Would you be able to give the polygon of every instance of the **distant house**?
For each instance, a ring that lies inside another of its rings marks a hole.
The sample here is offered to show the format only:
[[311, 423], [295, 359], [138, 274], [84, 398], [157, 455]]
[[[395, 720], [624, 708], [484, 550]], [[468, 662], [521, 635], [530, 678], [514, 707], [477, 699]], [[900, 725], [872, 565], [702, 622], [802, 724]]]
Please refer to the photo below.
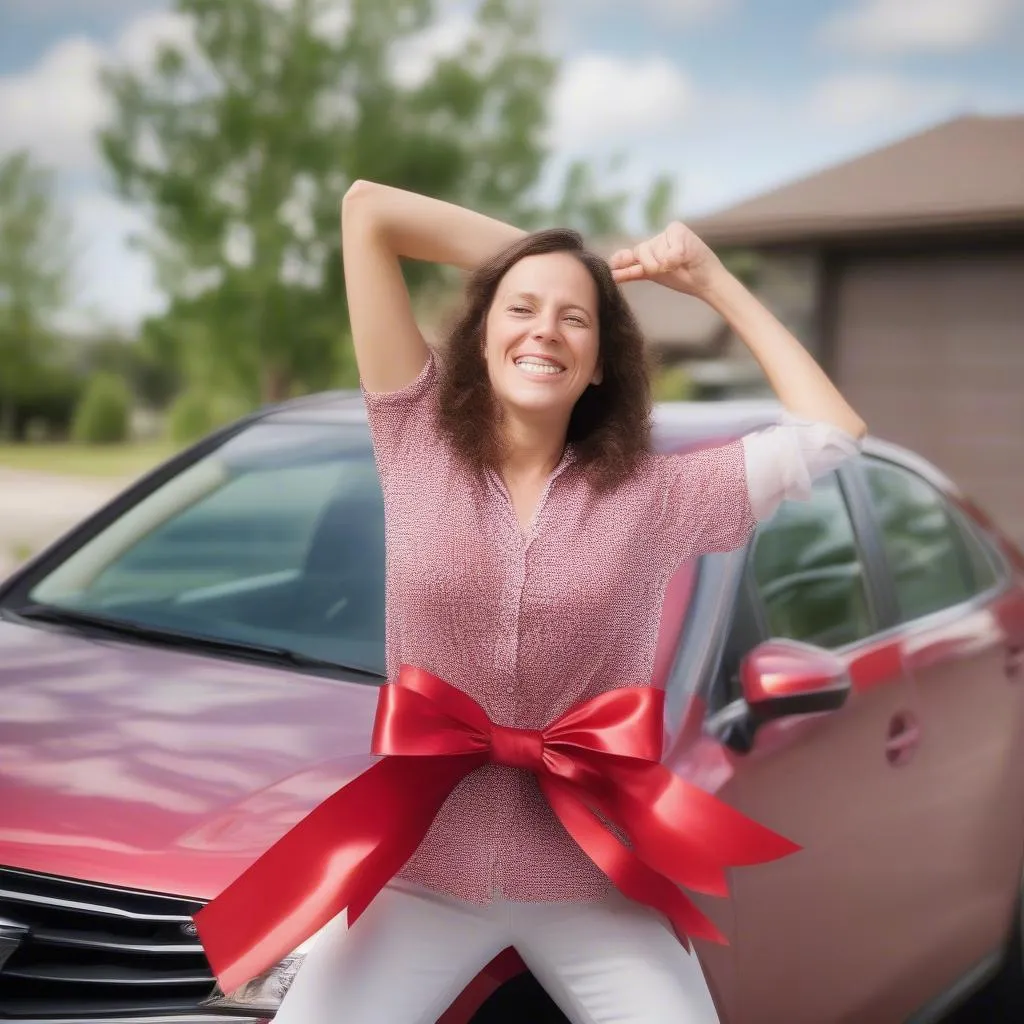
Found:
[[[749, 248], [760, 254], [763, 271], [758, 288], [778, 314], [802, 338], [879, 435], [914, 448], [947, 471], [1024, 543], [1024, 116], [959, 118], [690, 223], [712, 246]], [[731, 376], [742, 385], [750, 379], [737, 342], [720, 333], [713, 336], [720, 365], [741, 367]]]

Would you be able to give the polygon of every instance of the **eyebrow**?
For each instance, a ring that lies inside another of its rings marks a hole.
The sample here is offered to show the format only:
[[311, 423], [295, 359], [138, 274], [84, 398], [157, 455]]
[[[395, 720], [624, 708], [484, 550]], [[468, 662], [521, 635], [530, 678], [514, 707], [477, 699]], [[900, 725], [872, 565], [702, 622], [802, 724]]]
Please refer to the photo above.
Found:
[[[519, 291], [511, 294], [507, 297], [512, 299], [519, 298], [528, 300], [538, 305], [541, 301], [540, 297], [534, 293], [526, 291]], [[562, 306], [563, 310], [568, 309], [572, 309], [580, 311], [590, 317], [595, 315], [585, 307], [575, 303], [570, 303]]]

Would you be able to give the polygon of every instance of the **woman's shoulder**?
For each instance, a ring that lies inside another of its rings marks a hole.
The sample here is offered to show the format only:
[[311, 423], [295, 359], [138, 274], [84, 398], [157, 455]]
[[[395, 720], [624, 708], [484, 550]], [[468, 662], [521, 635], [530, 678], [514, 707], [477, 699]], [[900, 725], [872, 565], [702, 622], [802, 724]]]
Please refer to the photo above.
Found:
[[435, 354], [428, 349], [428, 356], [418, 375], [412, 382], [397, 390], [385, 392], [371, 392], [361, 385], [365, 408], [378, 464], [382, 472], [388, 467], [421, 456], [434, 459], [446, 446], [437, 424], [437, 396], [439, 371]]
[[433, 351], [428, 348], [426, 358], [417, 376], [403, 387], [392, 391], [378, 392], [368, 390], [360, 379], [360, 389], [368, 412], [371, 416], [379, 410], [383, 411], [391, 409], [399, 410], [417, 405], [427, 395], [436, 388], [438, 375], [437, 358]]
[[626, 481], [628, 485], [644, 487], [662, 486], [668, 481], [697, 480], [709, 473], [742, 467], [743, 455], [742, 438], [735, 438], [712, 444], [700, 445], [674, 450], [651, 450], [641, 453]]

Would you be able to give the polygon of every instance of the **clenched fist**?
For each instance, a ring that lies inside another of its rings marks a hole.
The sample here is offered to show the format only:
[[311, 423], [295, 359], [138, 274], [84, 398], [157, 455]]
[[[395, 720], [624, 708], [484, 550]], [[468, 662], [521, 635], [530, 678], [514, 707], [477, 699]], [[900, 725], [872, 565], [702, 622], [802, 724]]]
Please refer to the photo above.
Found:
[[616, 252], [609, 260], [615, 282], [650, 280], [687, 294], [703, 297], [718, 274], [724, 270], [718, 257], [692, 230], [676, 220], [669, 224], [663, 232], [631, 249], [623, 249]]

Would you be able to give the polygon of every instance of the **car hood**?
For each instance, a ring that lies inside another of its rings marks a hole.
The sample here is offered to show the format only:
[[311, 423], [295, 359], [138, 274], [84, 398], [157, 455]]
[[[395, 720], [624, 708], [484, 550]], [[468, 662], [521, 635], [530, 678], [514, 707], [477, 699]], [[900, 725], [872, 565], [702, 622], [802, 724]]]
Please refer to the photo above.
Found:
[[323, 799], [372, 763], [369, 746], [378, 687], [364, 682], [338, 680], [128, 642], [80, 636], [49, 628], [0, 621], [0, 865], [206, 899], [211, 898]]

